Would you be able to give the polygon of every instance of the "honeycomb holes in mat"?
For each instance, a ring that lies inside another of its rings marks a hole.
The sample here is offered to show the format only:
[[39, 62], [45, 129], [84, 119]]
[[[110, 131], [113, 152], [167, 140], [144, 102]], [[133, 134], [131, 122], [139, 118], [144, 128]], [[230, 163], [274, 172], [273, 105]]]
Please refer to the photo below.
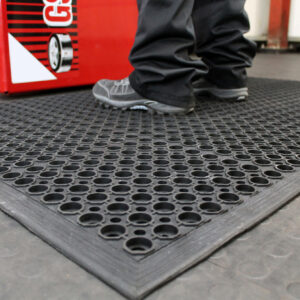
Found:
[[[241, 103], [227, 102], [202, 98], [198, 103], [195, 113], [187, 115], [152, 115], [145, 112], [133, 111], [128, 112], [95, 108], [95, 101], [88, 91], [64, 94], [53, 97], [43, 96], [16, 102], [6, 102], [4, 108], [0, 113], [1, 136], [0, 161], [0, 179], [34, 199], [73, 223], [90, 231], [98, 238], [115, 244], [131, 255], [143, 256], [158, 250], [196, 228], [200, 230], [208, 221], [213, 222], [247, 201], [251, 201], [251, 197], [270, 187], [290, 174], [300, 171], [300, 132], [299, 103], [295, 96], [288, 98], [272, 91], [269, 97], [261, 95], [261, 89], [253, 90], [251, 100]], [[299, 90], [291, 85], [289, 92], [300, 96]]]

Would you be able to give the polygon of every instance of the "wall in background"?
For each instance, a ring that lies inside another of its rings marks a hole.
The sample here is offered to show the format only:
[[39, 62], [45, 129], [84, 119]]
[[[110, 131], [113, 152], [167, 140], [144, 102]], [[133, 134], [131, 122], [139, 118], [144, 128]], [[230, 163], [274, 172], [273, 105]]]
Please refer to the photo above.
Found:
[[291, 5], [291, 12], [289, 26], [289, 40], [291, 41], [295, 41], [300, 42], [300, 0], [292, 0]]
[[251, 26], [251, 30], [250, 31], [247, 35], [247, 37], [257, 41], [267, 41], [269, 22], [270, 4], [270, 0], [247, 0], [246, 3], [246, 10], [249, 16]]
[[[246, 0], [246, 10], [249, 16], [251, 27], [250, 33], [247, 33], [247, 37], [256, 41], [263, 41], [267, 42], [269, 37], [270, 14], [271, 8], [270, 6], [272, 2], [275, 7], [271, 10], [276, 11], [282, 3], [282, 0]], [[300, 42], [300, 0], [291, 0], [290, 17], [289, 21], [288, 40], [291, 42]], [[283, 0], [284, 1], [288, 0]]]

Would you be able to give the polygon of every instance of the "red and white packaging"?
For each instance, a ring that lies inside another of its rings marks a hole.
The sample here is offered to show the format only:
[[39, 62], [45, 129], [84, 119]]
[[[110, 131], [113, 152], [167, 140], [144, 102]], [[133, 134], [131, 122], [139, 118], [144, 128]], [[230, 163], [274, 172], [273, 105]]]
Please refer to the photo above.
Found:
[[128, 56], [133, 43], [137, 25], [137, 9], [136, 0], [6, 0], [0, 0], [1, 9], [0, 14], [0, 93], [13, 93], [47, 89], [92, 84], [101, 78], [118, 79], [125, 77], [131, 72], [132, 68], [128, 60]]

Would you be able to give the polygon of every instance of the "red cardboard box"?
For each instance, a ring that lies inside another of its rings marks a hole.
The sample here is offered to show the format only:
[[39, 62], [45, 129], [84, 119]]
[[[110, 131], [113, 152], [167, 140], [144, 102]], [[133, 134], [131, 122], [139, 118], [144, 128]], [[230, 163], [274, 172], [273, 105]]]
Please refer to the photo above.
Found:
[[128, 60], [128, 56], [133, 43], [137, 25], [137, 9], [136, 0], [6, 0], [0, 0], [1, 5], [0, 20], [0, 93], [12, 93], [55, 88], [92, 84], [101, 78], [118, 79], [125, 77], [131, 72], [132, 68]]

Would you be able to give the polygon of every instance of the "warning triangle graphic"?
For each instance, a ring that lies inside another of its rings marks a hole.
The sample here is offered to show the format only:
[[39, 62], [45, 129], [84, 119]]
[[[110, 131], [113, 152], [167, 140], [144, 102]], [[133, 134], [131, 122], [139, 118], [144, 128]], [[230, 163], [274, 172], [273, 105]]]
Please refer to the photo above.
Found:
[[9, 33], [9, 48], [11, 71], [12, 83], [16, 84], [17, 83], [25, 83], [43, 81], [54, 80], [58, 79], [41, 63], [19, 42]]

